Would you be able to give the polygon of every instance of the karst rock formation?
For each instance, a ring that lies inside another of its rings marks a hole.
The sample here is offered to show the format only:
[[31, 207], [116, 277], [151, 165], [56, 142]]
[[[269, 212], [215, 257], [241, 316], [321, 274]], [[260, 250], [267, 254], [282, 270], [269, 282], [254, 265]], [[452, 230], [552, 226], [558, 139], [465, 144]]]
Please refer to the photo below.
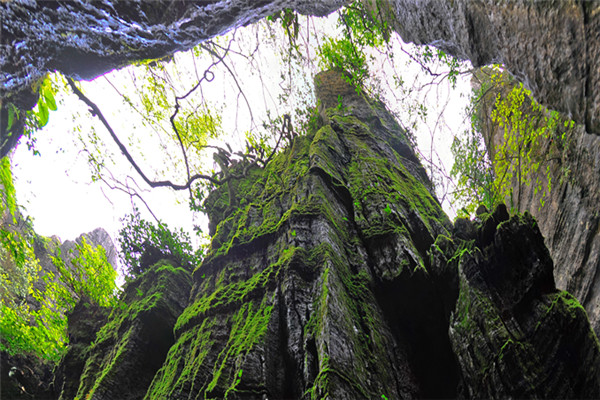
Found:
[[[213, 243], [205, 259], [191, 274], [170, 260], [160, 260], [124, 289], [123, 305], [109, 312], [77, 306], [68, 319], [72, 346], [54, 372], [53, 383], [43, 396], [63, 399], [344, 398], [600, 398], [600, 346], [584, 309], [571, 293], [578, 294], [578, 283], [556, 289], [555, 265], [535, 219], [528, 213], [510, 216], [505, 206], [480, 212], [474, 220], [459, 219], [452, 225], [432, 193], [431, 185], [404, 132], [384, 106], [349, 85], [340, 71], [327, 71], [316, 76], [315, 87], [320, 106], [318, 121], [298, 136], [263, 169], [251, 168], [246, 175], [212, 192], [206, 201]], [[25, 109], [36, 103], [29, 87], [49, 70], [58, 70], [78, 79], [88, 79], [136, 60], [166, 56], [237, 26], [245, 25], [285, 7], [320, 16], [341, 6], [343, 1], [115, 2], [3, 1], [0, 52], [2, 156], [12, 148], [17, 138], [5, 136], [6, 101]], [[396, 1], [382, 2], [390, 10], [394, 27], [407, 40], [434, 45], [478, 65], [500, 61], [530, 88], [539, 101], [581, 123], [581, 138], [599, 132], [598, 56], [600, 7], [596, 2]], [[2, 391], [7, 382], [3, 370]]]

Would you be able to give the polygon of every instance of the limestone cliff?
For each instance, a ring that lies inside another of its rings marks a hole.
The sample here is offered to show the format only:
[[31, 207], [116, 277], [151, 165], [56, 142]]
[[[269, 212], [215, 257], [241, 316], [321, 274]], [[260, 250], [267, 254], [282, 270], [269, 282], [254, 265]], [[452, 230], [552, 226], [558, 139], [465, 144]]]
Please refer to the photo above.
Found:
[[[167, 399], [218, 398], [399, 398], [564, 397], [593, 398], [600, 395], [600, 347], [582, 307], [570, 294], [555, 289], [551, 259], [535, 222], [530, 215], [510, 217], [504, 206], [473, 221], [459, 220], [452, 226], [429, 190], [429, 182], [398, 124], [381, 104], [362, 96], [346, 83], [339, 71], [318, 74], [316, 84], [321, 106], [321, 120], [262, 169], [252, 168], [247, 175], [213, 191], [206, 201], [213, 236], [210, 251], [191, 277], [173, 273], [176, 269], [158, 264], [127, 287], [122, 309], [115, 309], [88, 349], [83, 373], [59, 380], [69, 391], [78, 386], [78, 397], [94, 399], [125, 398]], [[166, 339], [150, 363], [143, 363], [154, 343], [142, 332], [151, 332], [153, 324], [161, 324]], [[154, 297], [167, 300], [158, 308], [145, 306]], [[160, 271], [170, 283], [163, 286], [154, 275]]]
[[[0, 101], [0, 156], [4, 156], [16, 144], [24, 123], [23, 118], [15, 122], [13, 135], [7, 135], [6, 129], [8, 117], [7, 103], [11, 102], [21, 109], [29, 109], [35, 104], [38, 94], [32, 92], [32, 86], [49, 71], [57, 70], [77, 79], [91, 79], [114, 68], [119, 68], [136, 60], [162, 58], [238, 26], [246, 25], [288, 7], [305, 14], [324, 15], [346, 4], [346, 0], [309, 1], [305, 0], [291, 0], [207, 2], [162, 0], [150, 3], [138, 0], [118, 2], [108, 0], [92, 1], [0, 1]], [[586, 127], [587, 132], [600, 133], [600, 67], [596, 61], [600, 56], [600, 3], [558, 0], [537, 2], [523, 0], [507, 2], [494, 0], [480, 1], [362, 0], [368, 4], [378, 4], [380, 17], [389, 20], [405, 41], [436, 46], [460, 58], [471, 60], [476, 67], [492, 62], [505, 64], [510, 71], [527, 85], [542, 104], [565, 113]]]
[[[554, 275], [558, 287], [571, 293], [582, 303], [586, 310], [596, 334], [600, 334], [600, 214], [598, 208], [600, 201], [600, 136], [586, 134], [583, 126], [576, 126], [572, 129], [566, 131], [565, 136], [552, 134], [548, 139], [536, 145], [535, 154], [543, 156], [544, 161], [541, 168], [529, 178], [533, 182], [539, 180], [542, 188], [547, 188], [549, 178], [551, 185], [550, 193], [544, 193], [544, 190], [536, 190], [536, 185], [519, 184], [515, 176], [511, 182], [515, 198], [520, 198], [520, 211], [528, 211], [535, 216], [555, 264]], [[479, 104], [479, 118], [486, 122], [480, 125], [490, 154], [494, 155], [497, 147], [504, 142], [504, 130], [492, 121], [490, 117], [497, 95], [504, 96], [518, 83], [512, 79], [504, 79], [503, 84], [491, 89]], [[525, 116], [532, 113], [531, 104], [526, 104], [521, 108]], [[563, 115], [560, 119], [559, 127], [563, 126], [566, 119]], [[542, 118], [538, 125], [544, 124]]]
[[558, 0], [538, 1], [519, 0], [515, 1], [484, 0], [480, 1], [386, 0], [394, 15], [392, 23], [405, 41], [436, 46], [462, 59], [468, 59], [477, 67], [492, 63], [504, 64], [508, 70], [529, 88], [539, 102], [550, 108], [561, 112], [585, 126], [588, 133], [600, 134], [600, 66], [597, 61], [600, 57], [600, 3], [595, 1]]

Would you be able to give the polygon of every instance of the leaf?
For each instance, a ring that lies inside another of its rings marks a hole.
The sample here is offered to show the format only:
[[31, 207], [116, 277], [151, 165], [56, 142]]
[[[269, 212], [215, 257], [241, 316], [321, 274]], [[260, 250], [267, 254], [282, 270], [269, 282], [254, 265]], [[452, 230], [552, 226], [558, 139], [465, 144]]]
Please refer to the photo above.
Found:
[[42, 91], [43, 97], [47, 105], [50, 110], [55, 111], [57, 110], [57, 108], [54, 96], [52, 92], [52, 89], [47, 87], [43, 87], [45, 88]]
[[8, 133], [11, 129], [14, 122], [14, 118], [16, 113], [15, 109], [17, 108], [14, 105], [10, 104], [9, 103], [8, 112], [8, 117], [6, 130]]
[[48, 122], [49, 118], [49, 112], [47, 107], [45, 103], [39, 100], [38, 105], [38, 111], [36, 114], [37, 121], [39, 125], [40, 128], [45, 126]]

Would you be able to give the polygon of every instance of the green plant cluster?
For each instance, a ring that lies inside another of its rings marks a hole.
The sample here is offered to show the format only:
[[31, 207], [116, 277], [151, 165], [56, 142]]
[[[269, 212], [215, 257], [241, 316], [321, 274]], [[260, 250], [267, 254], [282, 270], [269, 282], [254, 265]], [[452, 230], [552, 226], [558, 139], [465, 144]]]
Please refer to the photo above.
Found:
[[385, 20], [379, 19], [375, 10], [370, 10], [362, 2], [356, 1], [341, 10], [338, 26], [344, 32], [341, 38], [326, 37], [320, 48], [319, 53], [320, 66], [324, 69], [334, 69], [346, 71], [351, 82], [357, 89], [362, 88], [365, 80], [369, 76], [368, 59], [366, 49], [371, 48], [383, 49], [389, 42], [391, 29]]
[[84, 296], [101, 305], [108, 306], [115, 304], [117, 294], [115, 281], [116, 272], [108, 262], [103, 247], [91, 247], [85, 240], [76, 246], [74, 256], [68, 265], [56, 254], [52, 259], [58, 272], [43, 271], [35, 249], [43, 248], [52, 254], [58, 246], [56, 242], [38, 236], [34, 231], [31, 221], [19, 214], [9, 161], [6, 156], [0, 162], [0, 217], [0, 349], [11, 354], [32, 354], [51, 361], [57, 361], [63, 353], [67, 342], [66, 323], [65, 314], [73, 308], [78, 300]]
[[20, 239], [20, 246], [27, 256], [28, 262], [18, 269], [13, 267], [24, 281], [27, 287], [26, 293], [16, 291], [16, 287], [6, 273], [5, 265], [2, 265], [2, 286], [9, 288], [10, 292], [5, 292], [0, 302], [0, 348], [12, 354], [33, 354], [51, 361], [58, 361], [64, 352], [68, 342], [66, 313], [73, 309], [79, 299], [85, 298], [102, 306], [114, 306], [117, 302], [116, 272], [107, 260], [104, 249], [100, 246], [92, 247], [84, 240], [82, 244], [76, 245], [76, 255], [68, 266], [59, 256], [52, 257], [58, 272], [42, 271], [38, 260], [33, 250], [33, 243]]
[[56, 266], [60, 275], [60, 280], [65, 283], [80, 297], [85, 297], [90, 299], [102, 307], [113, 307], [117, 305], [117, 298], [118, 290], [116, 286], [117, 271], [108, 263], [105, 250], [102, 246], [91, 246], [84, 237], [81, 244], [76, 244], [77, 256], [70, 261], [72, 266], [67, 266], [60, 256], [60, 249], [57, 249], [57, 255], [52, 257], [53, 264]]
[[[189, 235], [183, 229], [172, 231], [166, 224], [159, 221], [155, 224], [145, 220], [141, 216], [137, 208], [133, 213], [122, 219], [123, 227], [119, 232], [118, 242], [120, 247], [120, 254], [124, 267], [123, 273], [129, 278], [134, 278], [140, 275], [161, 258], [169, 258], [188, 270], [192, 270], [199, 265], [204, 256], [204, 251], [202, 247], [194, 251]], [[149, 258], [147, 263], [145, 257]]]
[[[544, 206], [546, 199], [552, 189], [553, 179], [552, 161], [561, 159], [568, 149], [569, 132], [574, 128], [574, 122], [561, 116], [555, 111], [547, 110], [533, 99], [531, 92], [515, 81], [505, 72], [496, 66], [480, 70], [476, 75], [481, 81], [480, 87], [473, 92], [470, 108], [467, 112], [471, 119], [471, 129], [454, 139], [451, 149], [455, 159], [451, 174], [457, 181], [456, 199], [464, 205], [462, 213], [467, 215], [473, 213], [479, 204], [484, 204], [488, 209], [492, 209], [501, 202], [508, 202], [512, 209], [520, 209], [521, 202], [520, 193], [523, 187], [533, 186], [535, 194], [541, 193], [540, 206]], [[501, 138], [499, 143], [492, 143], [493, 137]]]
[[52, 76], [48, 75], [34, 86], [32, 90], [40, 92], [37, 104], [30, 110], [24, 112], [11, 103], [7, 103], [7, 124], [6, 128], [7, 136], [13, 135], [19, 119], [24, 115], [25, 121], [24, 132], [28, 149], [32, 151], [34, 155], [39, 155], [39, 151], [35, 147], [36, 139], [33, 134], [38, 130], [47, 125], [49, 118], [49, 111], [56, 111], [57, 107], [55, 97], [58, 86], [52, 80]]

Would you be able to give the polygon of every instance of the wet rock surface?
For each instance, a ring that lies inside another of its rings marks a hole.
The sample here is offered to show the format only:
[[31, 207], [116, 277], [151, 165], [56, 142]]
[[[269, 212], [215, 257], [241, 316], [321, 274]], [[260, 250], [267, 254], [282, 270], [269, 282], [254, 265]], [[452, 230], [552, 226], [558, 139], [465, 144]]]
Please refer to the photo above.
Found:
[[[211, 219], [212, 245], [205, 259], [192, 275], [164, 259], [126, 287], [121, 307], [115, 308], [104, 326], [98, 329], [99, 320], [72, 319], [73, 346], [56, 372], [55, 387], [65, 399], [75, 392], [78, 398], [102, 399], [275, 398], [463, 398], [548, 397], [592, 398], [600, 396], [600, 346], [583, 309], [573, 295], [555, 288], [552, 261], [534, 219], [528, 214], [510, 217], [504, 205], [491, 212], [480, 207], [475, 220], [460, 219], [451, 224], [430, 192], [430, 184], [410, 150], [405, 134], [383, 105], [349, 89], [340, 72], [330, 71], [316, 76], [317, 93], [321, 100], [320, 118], [305, 135], [297, 137], [263, 169], [251, 168], [247, 175], [211, 192], [205, 204]], [[337, 99], [341, 92], [343, 107], [328, 107], [327, 98]]]

